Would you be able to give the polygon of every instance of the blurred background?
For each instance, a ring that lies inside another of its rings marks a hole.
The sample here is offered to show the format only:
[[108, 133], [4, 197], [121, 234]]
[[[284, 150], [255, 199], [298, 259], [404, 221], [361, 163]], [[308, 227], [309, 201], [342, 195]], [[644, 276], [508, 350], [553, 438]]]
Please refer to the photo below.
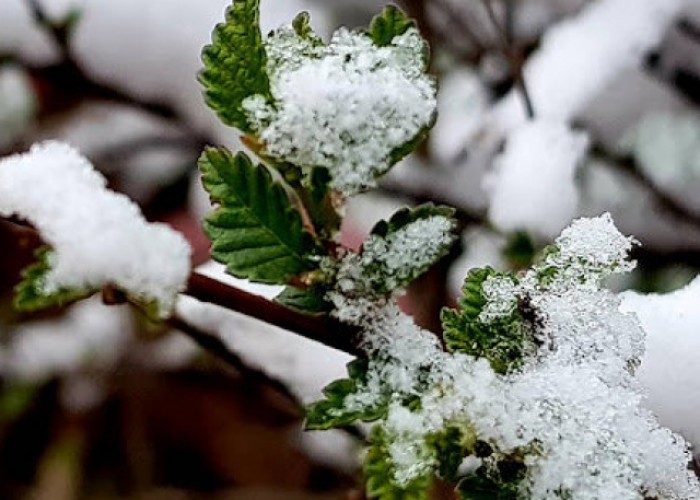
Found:
[[[432, 70], [439, 82], [439, 119], [431, 136], [418, 152], [395, 168], [376, 191], [352, 201], [342, 237], [346, 245], [358, 245], [374, 223], [400, 206], [432, 200], [457, 207], [463, 237], [449, 256], [410, 290], [403, 304], [422, 326], [437, 331], [439, 309], [453, 303], [468, 269], [482, 265], [520, 270], [575, 217], [610, 211], [622, 232], [635, 235], [642, 244], [634, 253], [640, 268], [616, 288], [666, 292], [688, 284], [700, 266], [700, 0], [647, 1], [611, 0], [407, 0], [399, 3], [417, 22], [432, 48]], [[40, 243], [35, 232], [0, 220], [0, 498], [86, 499], [362, 499], [358, 486], [362, 430], [302, 433], [302, 405], [318, 398], [323, 385], [343, 375], [348, 356], [216, 307], [182, 301], [181, 308], [229, 341], [240, 359], [226, 364], [201, 351], [183, 335], [148, 323], [126, 307], [105, 307], [98, 298], [40, 316], [18, 316], [11, 308], [12, 289]], [[194, 262], [203, 272], [271, 298], [277, 291], [224, 277], [220, 266], [208, 262], [208, 244], [198, 224], [211, 207], [199, 184], [195, 160], [206, 143], [240, 147], [237, 132], [222, 125], [204, 104], [196, 75], [201, 65], [199, 55], [230, 0], [0, 0], [0, 157], [22, 151], [37, 140], [60, 139], [78, 147], [108, 179], [111, 187], [137, 201], [149, 220], [165, 221], [184, 233], [194, 247]], [[535, 117], [554, 117], [587, 135], [587, 153], [558, 181], [536, 190], [537, 161], [531, 177], [525, 171], [514, 194], [504, 186], [498, 160], [510, 131], [524, 116], [522, 79], [526, 85]], [[364, 26], [385, 3], [378, 0], [262, 0], [265, 30], [290, 21], [300, 10], [310, 11], [315, 29], [326, 38], [338, 25]], [[499, 217], [498, 202], [523, 218]]]

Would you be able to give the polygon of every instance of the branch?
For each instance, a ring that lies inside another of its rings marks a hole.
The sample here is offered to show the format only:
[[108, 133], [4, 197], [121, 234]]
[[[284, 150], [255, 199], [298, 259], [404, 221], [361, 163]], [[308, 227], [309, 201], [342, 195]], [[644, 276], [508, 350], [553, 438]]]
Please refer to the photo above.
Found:
[[495, 29], [501, 45], [501, 51], [510, 63], [512, 75], [519, 90], [523, 100], [528, 118], [533, 119], [535, 116], [535, 110], [525, 81], [523, 69], [523, 58], [513, 46], [510, 41], [510, 36], [501, 26], [493, 7], [491, 0], [481, 0], [491, 21]]
[[630, 156], [615, 157], [606, 152], [599, 147], [595, 147], [591, 150], [591, 154], [600, 158], [616, 166], [622, 171], [629, 175], [646, 189], [653, 195], [658, 206], [670, 214], [700, 229], [700, 215], [694, 212], [679, 202], [672, 196], [662, 190], [648, 177], [641, 171], [636, 161]]
[[309, 339], [356, 356], [363, 356], [362, 352], [358, 346], [357, 332], [346, 325], [326, 316], [313, 316], [299, 313], [277, 303], [228, 285], [207, 276], [194, 272], [190, 277], [187, 288], [183, 293], [198, 300], [220, 306], [233, 311], [239, 312]]
[[188, 336], [203, 349], [218, 358], [241, 374], [249, 382], [263, 386], [267, 386], [272, 388], [284, 396], [300, 408], [303, 406], [299, 399], [289, 389], [284, 383], [277, 379], [270, 376], [264, 372], [251, 367], [238, 355], [234, 352], [224, 343], [220, 337], [216, 336], [197, 328], [179, 316], [174, 316], [167, 321], [168, 325]]
[[38, 0], [27, 0], [28, 6], [37, 25], [47, 33], [62, 54], [60, 63], [44, 66], [36, 66], [23, 61], [22, 64], [35, 79], [51, 82], [53, 89], [60, 95], [55, 95], [42, 105], [42, 112], [49, 113], [68, 109], [76, 103], [90, 98], [104, 100], [135, 107], [162, 118], [176, 121], [188, 134], [194, 143], [207, 143], [211, 142], [199, 132], [193, 129], [176, 109], [166, 103], [140, 100], [105, 82], [97, 82], [87, 73], [73, 56], [70, 47], [70, 27], [53, 22], [46, 14]]

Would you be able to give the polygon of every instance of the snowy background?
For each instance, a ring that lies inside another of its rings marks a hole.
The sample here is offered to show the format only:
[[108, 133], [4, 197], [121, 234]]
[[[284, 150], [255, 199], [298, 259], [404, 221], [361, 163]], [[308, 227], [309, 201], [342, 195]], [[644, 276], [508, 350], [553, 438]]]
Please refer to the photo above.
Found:
[[[432, 71], [440, 81], [438, 123], [425, 146], [393, 170], [378, 191], [353, 201], [343, 233], [344, 243], [356, 245], [375, 222], [402, 205], [431, 200], [457, 206], [463, 231], [461, 248], [410, 291], [405, 304], [425, 327], [434, 327], [439, 308], [452, 303], [469, 268], [480, 266], [520, 269], [576, 217], [610, 212], [623, 233], [635, 235], [642, 245], [634, 252], [640, 267], [630, 280], [610, 284], [623, 293], [623, 309], [637, 313], [649, 339], [639, 376], [648, 391], [648, 405], [663, 422], [700, 448], [700, 280], [700, 151], [700, 0], [548, 0], [492, 1], [502, 29], [496, 30], [481, 1], [462, 0], [408, 1], [405, 5], [433, 47]], [[78, 304], [62, 314], [19, 318], [9, 307], [11, 290], [38, 243], [32, 234], [0, 222], [0, 497], [58, 498], [96, 497], [185, 498], [188, 491], [219, 491], [233, 498], [345, 498], [357, 478], [358, 447], [346, 433], [301, 434], [298, 402], [314, 401], [325, 384], [342, 375], [348, 356], [218, 308], [182, 299], [177, 310], [200, 327], [220, 334], [252, 370], [235, 373], [206, 356], [181, 335], [147, 324], [126, 308], [106, 307], [97, 299]], [[194, 262], [207, 274], [272, 298], [278, 290], [234, 281], [207, 259], [207, 244], [198, 223], [211, 207], [199, 184], [195, 162], [203, 144], [240, 147], [236, 130], [223, 126], [204, 104], [196, 75], [201, 66], [199, 53], [229, 2], [224, 0], [43, 0], [1, 0], [0, 5], [0, 156], [22, 151], [38, 140], [61, 139], [80, 149], [105, 174], [111, 187], [137, 201], [149, 220], [166, 222], [184, 234], [194, 248]], [[264, 32], [308, 9], [318, 32], [326, 37], [339, 25], [363, 26], [383, 4], [373, 0], [262, 0]], [[47, 26], [37, 23], [32, 4], [57, 24], [72, 12], [80, 13], [67, 38], [78, 70], [70, 66]], [[535, 116], [529, 119], [511, 67], [520, 60]], [[289, 394], [259, 380], [257, 369], [288, 386]], [[503, 51], [502, 33], [509, 42], [510, 52]]]

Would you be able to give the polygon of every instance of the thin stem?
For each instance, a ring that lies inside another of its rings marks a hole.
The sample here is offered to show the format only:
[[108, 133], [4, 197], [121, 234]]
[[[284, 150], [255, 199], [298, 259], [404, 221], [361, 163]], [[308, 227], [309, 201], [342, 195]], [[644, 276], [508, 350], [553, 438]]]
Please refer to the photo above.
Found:
[[227, 365], [233, 368], [243, 376], [248, 382], [270, 387], [284, 396], [300, 408], [303, 406], [297, 397], [289, 389], [284, 383], [260, 370], [252, 368], [238, 355], [227, 346], [220, 337], [209, 333], [196, 327], [179, 316], [175, 315], [167, 321], [168, 325], [186, 335], [203, 349], [221, 360]]
[[503, 54], [509, 61], [511, 68], [512, 75], [519, 90], [529, 119], [534, 119], [535, 115], [535, 111], [531, 97], [524, 77], [522, 56], [516, 51], [510, 41], [507, 33], [501, 25], [491, 2], [491, 0], [482, 0], [488, 16], [494, 27], [501, 45], [501, 49]]

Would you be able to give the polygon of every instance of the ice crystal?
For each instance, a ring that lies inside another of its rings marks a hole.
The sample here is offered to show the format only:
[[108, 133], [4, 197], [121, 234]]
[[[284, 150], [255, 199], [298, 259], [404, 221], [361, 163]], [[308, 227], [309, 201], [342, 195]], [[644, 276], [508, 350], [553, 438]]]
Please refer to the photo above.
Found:
[[375, 178], [391, 167], [393, 151], [409, 142], [433, 121], [436, 103], [434, 82], [423, 73], [425, 44], [416, 29], [410, 29], [386, 47], [376, 47], [369, 36], [344, 29], [337, 31], [327, 47], [297, 36], [291, 28], [283, 28], [267, 39], [268, 67], [275, 104], [267, 104], [261, 96], [250, 96], [243, 105], [265, 145], [265, 152], [273, 157], [299, 165], [307, 171], [313, 167], [326, 167], [331, 172], [333, 186], [349, 195], [375, 184]]

